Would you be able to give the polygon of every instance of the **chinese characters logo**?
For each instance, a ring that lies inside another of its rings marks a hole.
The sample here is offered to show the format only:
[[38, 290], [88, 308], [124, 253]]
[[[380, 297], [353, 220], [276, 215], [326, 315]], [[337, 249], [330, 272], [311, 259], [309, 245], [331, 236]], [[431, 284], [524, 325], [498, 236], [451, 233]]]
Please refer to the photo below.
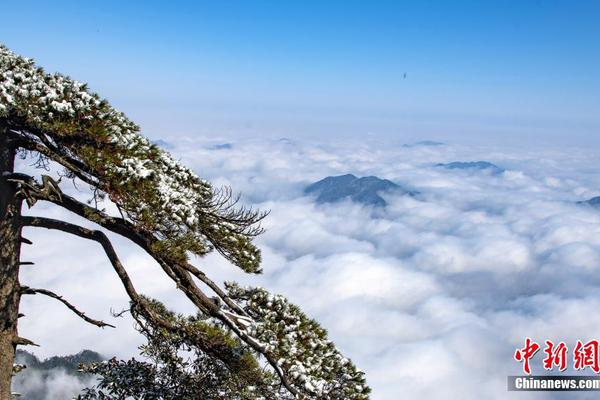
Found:
[[[594, 339], [584, 343], [580, 340], [577, 341], [572, 353], [572, 365], [575, 370], [585, 370], [587, 367], [596, 373], [600, 373], [599, 352], [600, 340]], [[569, 362], [569, 349], [563, 341], [556, 344], [550, 340], [546, 340], [543, 351], [544, 357], [542, 361], [545, 370], [553, 370], [556, 366], [559, 372], [565, 371]], [[514, 356], [515, 360], [523, 364], [523, 372], [529, 376], [531, 373], [531, 361], [541, 348], [539, 344], [527, 337], [525, 341], [524, 347], [516, 349]]]

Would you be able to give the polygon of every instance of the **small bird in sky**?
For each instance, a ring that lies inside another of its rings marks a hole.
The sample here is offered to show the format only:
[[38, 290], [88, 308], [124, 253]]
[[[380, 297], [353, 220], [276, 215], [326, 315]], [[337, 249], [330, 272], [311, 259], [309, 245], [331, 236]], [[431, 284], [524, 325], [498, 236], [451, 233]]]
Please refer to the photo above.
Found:
[[404, 80], [405, 78], [406, 80], [407, 75], [405, 72], [403, 75]]

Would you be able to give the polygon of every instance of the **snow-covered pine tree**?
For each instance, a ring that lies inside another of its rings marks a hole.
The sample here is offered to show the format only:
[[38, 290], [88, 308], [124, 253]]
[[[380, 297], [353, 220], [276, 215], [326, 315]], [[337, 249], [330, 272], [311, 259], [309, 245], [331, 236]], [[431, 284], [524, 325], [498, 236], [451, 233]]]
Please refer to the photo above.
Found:
[[[229, 190], [217, 190], [140, 134], [138, 126], [81, 83], [59, 74], [47, 74], [30, 59], [24, 58], [0, 45], [0, 395], [0, 400], [8, 400], [16, 346], [32, 343], [18, 335], [19, 302], [22, 295], [42, 294], [59, 300], [86, 321], [100, 327], [108, 327], [108, 323], [90, 318], [62, 297], [48, 290], [28, 287], [19, 283], [20, 246], [30, 242], [20, 234], [25, 226], [60, 231], [100, 243], [130, 299], [130, 310], [152, 340], [177, 340], [176, 347], [183, 343], [217, 367], [238, 375], [237, 383], [256, 388], [255, 398], [367, 399], [369, 391], [362, 373], [334, 347], [322, 328], [283, 297], [271, 294], [261, 288], [244, 288], [230, 282], [223, 289], [188, 261], [188, 253], [202, 256], [214, 250], [247, 273], [261, 273], [260, 253], [251, 240], [262, 231], [258, 225], [264, 214], [237, 205]], [[150, 255], [197, 309], [199, 315], [191, 317], [175, 316], [158, 303], [138, 293], [108, 238], [101, 230], [92, 230], [61, 220], [21, 214], [22, 202], [33, 208], [38, 201], [50, 202], [130, 240]], [[82, 202], [62, 192], [60, 180], [72, 179], [89, 185], [92, 199], [109, 198], [120, 212], [110, 214], [91, 203]], [[40, 173], [32, 177], [14, 169], [17, 156], [35, 157]], [[53, 174], [42, 168], [50, 164], [62, 167], [62, 172]], [[212, 294], [200, 289], [199, 283], [211, 290]]]

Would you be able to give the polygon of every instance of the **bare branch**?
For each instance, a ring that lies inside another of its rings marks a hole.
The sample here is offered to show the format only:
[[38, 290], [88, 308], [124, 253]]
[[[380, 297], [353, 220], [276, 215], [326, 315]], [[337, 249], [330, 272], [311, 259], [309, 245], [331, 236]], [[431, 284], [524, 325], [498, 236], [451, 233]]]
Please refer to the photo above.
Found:
[[165, 327], [171, 327], [168, 322], [162, 320], [157, 316], [147, 307], [146, 302], [137, 292], [132, 282], [125, 269], [121, 263], [108, 237], [103, 232], [96, 230], [92, 230], [73, 224], [63, 221], [48, 218], [24, 216], [21, 219], [21, 226], [39, 227], [58, 230], [91, 240], [95, 241], [101, 244], [114, 269], [121, 281], [133, 305], [139, 307], [141, 311], [150, 319], [159, 325]]
[[[68, 210], [132, 241], [137, 244], [156, 260], [163, 270], [194, 305], [207, 314], [219, 320], [230, 329], [243, 341], [258, 353], [264, 356], [267, 361], [275, 371], [286, 388], [293, 394], [298, 395], [298, 391], [292, 386], [279, 366], [276, 358], [262, 345], [244, 331], [244, 327], [240, 322], [203, 292], [193, 280], [190, 274], [193, 270], [187, 264], [165, 259], [163, 255], [154, 250], [159, 239], [150, 233], [137, 228], [130, 222], [122, 218], [114, 217], [81, 202], [61, 192], [60, 197], [39, 189], [34, 194], [38, 200], [49, 201]], [[176, 329], [167, 322], [163, 320], [149, 309], [144, 301], [135, 291], [125, 270], [118, 259], [110, 242], [104, 233], [100, 231], [94, 231], [61, 221], [34, 217], [22, 217], [24, 226], [35, 226], [61, 230], [79, 236], [98, 241], [104, 248], [115, 270], [121, 279], [133, 303], [132, 308], [140, 311], [152, 321], [169, 329]], [[197, 278], [201, 280], [214, 290], [215, 284], [194, 273]], [[233, 302], [219, 290], [217, 294], [227, 304]], [[22, 183], [31, 186], [34, 181], [31, 177]], [[237, 311], [240, 307], [236, 305], [232, 309]], [[12, 181], [18, 182], [19, 178], [13, 178]]]
[[119, 312], [114, 311], [111, 307], [110, 313], [111, 311], [111, 315], [115, 318], [122, 318], [124, 314], [125, 314], [131, 311], [130, 309], [124, 309]]
[[203, 211], [210, 221], [212, 219], [230, 224], [229, 229], [234, 233], [243, 234], [249, 237], [254, 237], [259, 235], [265, 231], [259, 224], [269, 213], [257, 211], [249, 207], [238, 206], [240, 199], [240, 194], [234, 195], [232, 189], [228, 186], [224, 186], [218, 189], [214, 189], [212, 199], [208, 202]]
[[66, 300], [61, 296], [51, 291], [44, 289], [39, 289], [31, 288], [26, 286], [22, 286], [21, 293], [29, 295], [41, 294], [56, 299], [64, 304], [68, 308], [85, 321], [100, 328], [109, 327], [116, 328], [112, 325], [99, 320], [97, 320], [87, 317], [84, 313], [80, 311], [74, 306]]
[[16, 336], [12, 341], [14, 345], [29, 346], [34, 346], [39, 347], [39, 345], [28, 339], [21, 337]]

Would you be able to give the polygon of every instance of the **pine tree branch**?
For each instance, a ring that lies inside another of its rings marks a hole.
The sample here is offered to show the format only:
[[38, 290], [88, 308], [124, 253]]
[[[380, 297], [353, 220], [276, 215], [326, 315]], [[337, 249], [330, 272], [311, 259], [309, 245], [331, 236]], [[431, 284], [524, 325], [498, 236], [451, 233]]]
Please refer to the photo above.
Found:
[[182, 264], [185, 269], [198, 279], [205, 284], [221, 299], [232, 309], [238, 313], [242, 315], [247, 316], [246, 311], [233, 301], [219, 286], [201, 271], [190, 263]]
[[83, 181], [93, 186], [98, 187], [99, 183], [95, 180], [93, 172], [82, 162], [70, 156], [49, 140], [48, 136], [44, 133], [30, 126], [25, 129], [21, 125], [17, 125], [11, 124], [9, 132], [13, 138], [15, 145], [26, 150], [36, 152], [62, 165]]
[[159, 325], [165, 327], [172, 327], [169, 323], [161, 319], [147, 307], [146, 302], [137, 292], [127, 272], [120, 261], [108, 237], [101, 231], [88, 229], [80, 226], [63, 221], [41, 217], [24, 216], [20, 218], [22, 226], [38, 227], [63, 231], [80, 237], [98, 242], [102, 246], [114, 269], [121, 281], [133, 305], [139, 307], [146, 317]]
[[51, 297], [61, 302], [68, 308], [85, 321], [100, 328], [109, 327], [115, 328], [115, 326], [102, 321], [93, 319], [87, 316], [82, 312], [78, 310], [75, 306], [70, 303], [61, 296], [51, 291], [45, 289], [41, 289], [31, 288], [26, 286], [22, 286], [21, 291], [22, 294], [31, 295], [41, 294], [46, 296]]
[[74, 174], [78, 178], [84, 182], [95, 187], [99, 187], [99, 182], [90, 176], [91, 173], [81, 168], [78, 161], [65, 155], [61, 155], [40, 143], [32, 141], [25, 141], [19, 146], [27, 150], [36, 152], [60, 164]]
[[[70, 211], [130, 240], [138, 245], [157, 261], [163, 270], [194, 305], [207, 314], [219, 320], [235, 333], [239, 338], [264, 357], [274, 370], [287, 390], [296, 395], [300, 394], [289, 382], [285, 374], [279, 366], [276, 358], [267, 351], [263, 345], [244, 331], [245, 327], [235, 318], [209, 297], [196, 285], [191, 276], [187, 263], [175, 262], [166, 259], [154, 249], [159, 241], [154, 235], [136, 228], [130, 221], [117, 217], [113, 217], [99, 210], [89, 206], [61, 192], [59, 197], [41, 189], [32, 194], [39, 200], [49, 201]], [[169, 325], [167, 321], [162, 321], [147, 308], [145, 301], [136, 293], [124, 268], [118, 259], [109, 240], [102, 231], [94, 231], [61, 221], [35, 217], [23, 217], [24, 225], [37, 226], [60, 230], [100, 242], [104, 248], [135, 306], [140, 306], [149, 319], [163, 326]], [[226, 304], [230, 302], [220, 289], [217, 293]], [[28, 181], [22, 182], [30, 187], [35, 184], [35, 180], [30, 177]], [[18, 182], [20, 178], [12, 177], [13, 182]], [[236, 305], [234, 310], [241, 308]]]
[[14, 345], [28, 346], [32, 346], [39, 347], [39, 345], [28, 339], [21, 337], [17, 336], [12, 341]]

